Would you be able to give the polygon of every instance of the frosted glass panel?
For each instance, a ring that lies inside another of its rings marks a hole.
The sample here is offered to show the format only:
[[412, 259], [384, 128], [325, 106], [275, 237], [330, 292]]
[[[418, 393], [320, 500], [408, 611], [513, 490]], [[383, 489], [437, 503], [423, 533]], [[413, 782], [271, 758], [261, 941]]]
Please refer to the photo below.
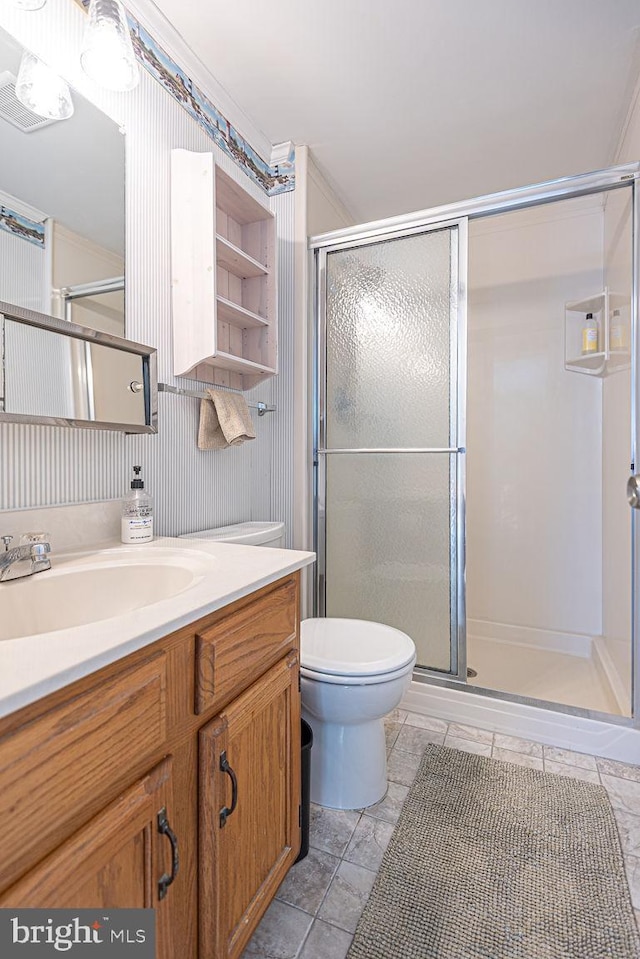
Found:
[[454, 328], [457, 282], [452, 283], [452, 234], [453, 228], [391, 240], [327, 254], [327, 378], [326, 441], [327, 448], [388, 447], [449, 447], [450, 443], [450, 377], [456, 373], [450, 369], [450, 330]]
[[450, 671], [451, 532], [454, 528], [450, 487], [451, 456], [443, 454], [390, 454], [339, 454], [327, 456], [326, 572], [326, 615], [364, 619], [388, 624], [404, 631], [415, 641], [419, 665]]

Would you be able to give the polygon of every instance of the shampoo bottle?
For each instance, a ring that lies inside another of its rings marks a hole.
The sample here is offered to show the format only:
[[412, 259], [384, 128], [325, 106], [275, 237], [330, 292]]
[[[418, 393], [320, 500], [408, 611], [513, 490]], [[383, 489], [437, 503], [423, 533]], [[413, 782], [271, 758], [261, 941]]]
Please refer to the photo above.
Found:
[[140, 476], [141, 466], [134, 466], [133, 471], [135, 475], [131, 482], [131, 490], [123, 500], [122, 505], [121, 530], [121, 539], [123, 543], [134, 544], [150, 542], [153, 538], [153, 499], [144, 489], [144, 483]]
[[597, 322], [594, 318], [593, 313], [589, 312], [586, 316], [585, 324], [582, 330], [582, 354], [598, 353], [599, 332]]
[[611, 351], [624, 351], [626, 347], [626, 332], [625, 327], [621, 318], [619, 309], [614, 309], [611, 321], [609, 340], [609, 347]]

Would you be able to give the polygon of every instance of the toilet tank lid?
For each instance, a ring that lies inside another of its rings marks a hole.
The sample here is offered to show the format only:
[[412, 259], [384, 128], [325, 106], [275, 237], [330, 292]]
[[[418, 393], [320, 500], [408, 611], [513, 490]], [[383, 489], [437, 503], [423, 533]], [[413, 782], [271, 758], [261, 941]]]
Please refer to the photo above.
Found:
[[199, 539], [253, 545], [258, 545], [276, 540], [284, 534], [284, 522], [246, 522], [226, 526], [196, 531], [188, 534], [184, 534], [179, 538]]
[[387, 673], [400, 668], [411, 662], [415, 655], [415, 645], [408, 635], [390, 626], [374, 622], [353, 619], [328, 617], [307, 619], [301, 622], [301, 666], [316, 672], [338, 675], [367, 675]]

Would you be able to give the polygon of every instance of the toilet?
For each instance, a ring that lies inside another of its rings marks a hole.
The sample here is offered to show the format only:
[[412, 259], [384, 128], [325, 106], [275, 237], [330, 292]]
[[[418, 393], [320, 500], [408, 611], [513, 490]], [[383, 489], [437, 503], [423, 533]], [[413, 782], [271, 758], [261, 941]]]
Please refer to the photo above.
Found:
[[[415, 645], [408, 635], [390, 626], [362, 620], [338, 618], [311, 618], [301, 622], [301, 681], [302, 715], [313, 730], [313, 746], [311, 750], [311, 801], [320, 805], [340, 809], [355, 809], [373, 805], [383, 797], [387, 789], [386, 748], [383, 720], [399, 703], [410, 683], [416, 659]], [[260, 546], [282, 547], [284, 539], [284, 523], [247, 522], [183, 534], [184, 538]]]
[[305, 619], [301, 625], [301, 680], [302, 714], [313, 730], [313, 747], [311, 751], [311, 801], [320, 805], [340, 809], [355, 809], [370, 806], [382, 799], [387, 789], [386, 746], [383, 720], [399, 703], [410, 683], [416, 659], [415, 644], [405, 633], [383, 624], [354, 619], [332, 618]]

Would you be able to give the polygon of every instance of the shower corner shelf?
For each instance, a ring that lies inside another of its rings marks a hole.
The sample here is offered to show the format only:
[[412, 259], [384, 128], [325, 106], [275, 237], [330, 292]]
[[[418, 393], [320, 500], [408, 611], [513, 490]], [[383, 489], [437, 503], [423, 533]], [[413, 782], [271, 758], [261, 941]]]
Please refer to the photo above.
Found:
[[[601, 377], [630, 368], [630, 352], [627, 344], [630, 342], [630, 299], [627, 295], [611, 291], [605, 287], [602, 291], [575, 301], [567, 302], [565, 306], [565, 370]], [[587, 313], [593, 313], [598, 325], [599, 334], [598, 351], [582, 354], [582, 333]], [[614, 309], [619, 311], [620, 322], [614, 326], [612, 322]], [[610, 348], [613, 336], [617, 338], [617, 348]]]
[[171, 150], [171, 250], [174, 375], [245, 391], [277, 373], [276, 227], [274, 214], [246, 191], [214, 162], [213, 154]]

